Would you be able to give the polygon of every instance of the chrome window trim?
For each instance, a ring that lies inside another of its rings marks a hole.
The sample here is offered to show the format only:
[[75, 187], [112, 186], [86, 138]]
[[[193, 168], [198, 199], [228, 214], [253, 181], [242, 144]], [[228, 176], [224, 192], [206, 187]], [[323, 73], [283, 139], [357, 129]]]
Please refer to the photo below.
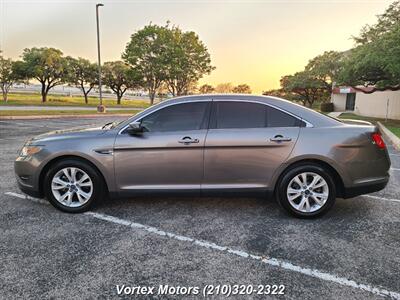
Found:
[[[190, 99], [180, 102], [172, 103], [168, 105], [163, 106], [142, 116], [138, 119], [133, 121], [135, 122], [139, 121], [145, 117], [153, 113], [165, 108], [175, 105], [188, 103], [199, 102], [213, 102], [211, 101], [218, 102], [240, 102], [255, 103], [268, 106], [283, 112], [305, 123], [307, 128], [311, 128], [315, 126], [314, 125], [308, 121], [294, 114], [283, 109], [272, 104], [266, 103], [262, 101], [257, 100], [235, 99], [229, 99], [219, 98], [215, 99], [209, 98], [205, 98], [207, 99], [190, 100]], [[118, 135], [122, 134], [123, 131], [128, 127], [131, 122], [125, 126], [121, 129], [119, 130]]]
[[289, 115], [305, 123], [307, 128], [308, 126], [309, 128], [314, 127], [314, 125], [308, 121], [294, 114], [283, 109], [272, 104], [266, 103], [262, 101], [256, 100], [236, 99], [213, 99], [213, 101], [218, 102], [242, 102], [255, 103], [265, 105], [271, 107]]
[[158, 109], [152, 111], [145, 114], [139, 118], [135, 120], [134, 120], [126, 125], [121, 129], [119, 130], [118, 135], [121, 135], [124, 130], [133, 122], [137, 122], [141, 120], [145, 117], [162, 109], [170, 107], [176, 105], [180, 104], [184, 104], [198, 102], [209, 102], [214, 101], [210, 98], [206, 98], [208, 99], [189, 100], [180, 102], [173, 103], [159, 107]]

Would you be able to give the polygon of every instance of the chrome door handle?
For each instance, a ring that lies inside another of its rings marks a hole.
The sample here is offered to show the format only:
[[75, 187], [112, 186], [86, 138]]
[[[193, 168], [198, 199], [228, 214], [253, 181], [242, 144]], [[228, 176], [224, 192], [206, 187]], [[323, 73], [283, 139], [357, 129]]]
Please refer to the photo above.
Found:
[[187, 145], [195, 143], [199, 143], [199, 139], [195, 138], [197, 139], [193, 139], [190, 137], [185, 137], [178, 141], [179, 143]]
[[292, 139], [288, 137], [284, 137], [280, 135], [278, 135], [272, 138], [270, 138], [270, 141], [277, 142], [288, 142], [292, 140]]
[[93, 151], [99, 154], [108, 155], [113, 155], [113, 149], [97, 149], [93, 150]]

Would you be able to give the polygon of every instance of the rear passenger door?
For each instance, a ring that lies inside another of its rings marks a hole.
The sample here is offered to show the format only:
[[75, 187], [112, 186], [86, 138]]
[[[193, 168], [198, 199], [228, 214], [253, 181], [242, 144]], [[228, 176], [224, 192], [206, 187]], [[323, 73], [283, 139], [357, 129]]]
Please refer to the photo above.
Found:
[[232, 188], [268, 188], [274, 171], [286, 160], [295, 145], [300, 129], [304, 124], [300, 119], [278, 109], [259, 102], [231, 100], [220, 100], [214, 99], [209, 129], [206, 139], [204, 157], [204, 180], [202, 186], [203, 190], [211, 189]]

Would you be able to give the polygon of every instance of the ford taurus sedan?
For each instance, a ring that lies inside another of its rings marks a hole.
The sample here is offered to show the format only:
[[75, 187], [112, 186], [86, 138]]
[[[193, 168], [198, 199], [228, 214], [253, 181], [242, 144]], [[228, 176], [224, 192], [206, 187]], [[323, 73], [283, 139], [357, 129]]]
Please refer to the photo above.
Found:
[[44, 134], [31, 139], [24, 146], [15, 162], [15, 170], [19, 187], [23, 192], [36, 197], [45, 197], [57, 208], [66, 212], [84, 212], [108, 194], [112, 197], [130, 197], [141, 194], [155, 194], [161, 192], [205, 194], [224, 193], [244, 194], [257, 193], [266, 197], [275, 197], [283, 208], [294, 216], [306, 218], [318, 216], [328, 211], [334, 204], [336, 197], [347, 198], [384, 189], [389, 179], [390, 160], [385, 144], [376, 127], [368, 123], [358, 124], [347, 124], [288, 101], [274, 97], [234, 95], [205, 95], [175, 98], [156, 105], [118, 124], [111, 123], [99, 128], [62, 130]]

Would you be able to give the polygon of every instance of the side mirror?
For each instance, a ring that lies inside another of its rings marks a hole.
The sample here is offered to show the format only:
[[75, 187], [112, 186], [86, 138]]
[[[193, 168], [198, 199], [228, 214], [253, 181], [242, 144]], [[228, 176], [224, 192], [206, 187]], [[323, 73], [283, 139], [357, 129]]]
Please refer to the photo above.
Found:
[[141, 122], [132, 122], [134, 123], [130, 123], [127, 129], [127, 132], [132, 135], [139, 135], [143, 133], [144, 132], [144, 128], [141, 126]]

